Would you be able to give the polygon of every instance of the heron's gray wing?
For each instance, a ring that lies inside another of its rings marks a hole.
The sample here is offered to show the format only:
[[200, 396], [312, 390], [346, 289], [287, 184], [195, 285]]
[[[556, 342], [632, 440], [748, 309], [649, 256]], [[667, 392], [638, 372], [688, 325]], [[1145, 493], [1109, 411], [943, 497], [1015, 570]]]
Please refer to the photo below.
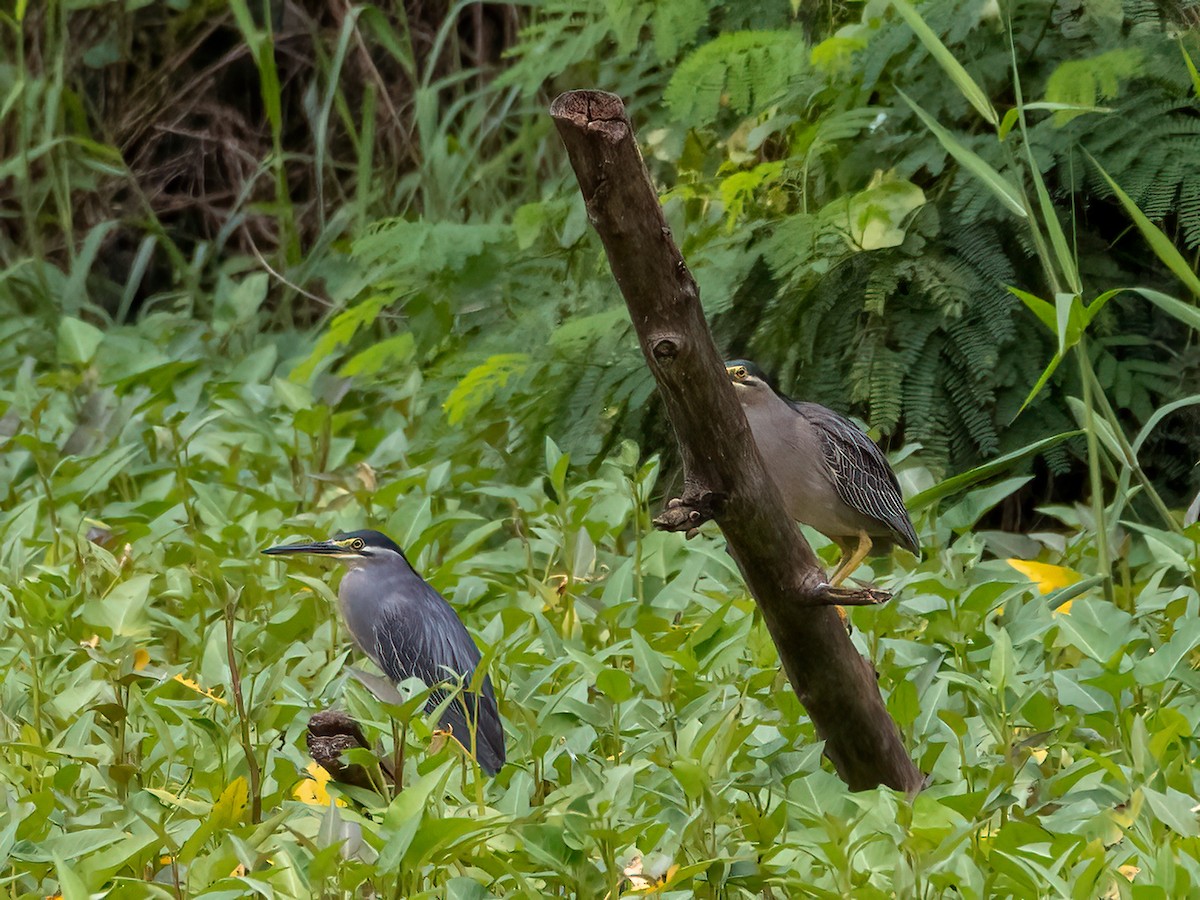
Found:
[[[381, 612], [376, 621], [372, 657], [388, 676], [397, 682], [415, 676], [431, 687], [447, 685], [452, 691], [460, 676], [465, 689], [443, 712], [441, 725], [470, 750], [473, 724], [476, 737], [476, 758], [485, 772], [495, 774], [505, 761], [504, 733], [490, 676], [485, 676], [478, 694], [468, 690], [481, 656], [471, 636], [448, 602], [422, 580], [421, 587], [429, 593], [417, 603], [409, 602]], [[431, 711], [445, 699], [447, 689], [433, 689], [426, 710]]]
[[861, 514], [875, 519], [889, 527], [900, 545], [919, 555], [919, 541], [906, 509], [897, 479], [882, 451], [866, 434], [849, 420], [819, 404], [789, 400], [790, 405], [814, 426], [820, 437], [827, 461], [833, 471], [835, 489], [842, 501]]

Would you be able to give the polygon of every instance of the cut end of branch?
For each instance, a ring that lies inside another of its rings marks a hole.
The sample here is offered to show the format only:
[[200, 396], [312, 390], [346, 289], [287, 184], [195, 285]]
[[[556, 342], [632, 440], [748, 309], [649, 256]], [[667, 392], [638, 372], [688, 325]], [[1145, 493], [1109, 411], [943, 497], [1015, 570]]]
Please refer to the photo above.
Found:
[[344, 762], [341, 755], [346, 751], [360, 748], [369, 750], [370, 746], [357, 723], [345, 713], [335, 710], [326, 710], [312, 715], [308, 723], [306, 741], [311, 758], [328, 772], [335, 781], [361, 787], [371, 787], [370, 777], [361, 766]]
[[576, 90], [563, 93], [550, 105], [550, 115], [558, 122], [591, 132], [597, 132], [615, 144], [629, 135], [629, 126], [623, 101], [616, 94], [595, 90]]
[[690, 538], [695, 529], [716, 516], [724, 499], [723, 495], [706, 490], [695, 495], [684, 498], [675, 498], [668, 501], [666, 509], [652, 520], [657, 529], [667, 531], [686, 531]]

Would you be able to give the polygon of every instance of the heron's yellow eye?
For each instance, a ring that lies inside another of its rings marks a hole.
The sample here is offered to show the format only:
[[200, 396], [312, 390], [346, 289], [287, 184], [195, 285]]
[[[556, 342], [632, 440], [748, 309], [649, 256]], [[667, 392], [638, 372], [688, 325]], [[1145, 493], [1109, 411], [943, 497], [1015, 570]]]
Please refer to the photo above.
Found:
[[748, 374], [747, 370], [744, 366], [740, 366], [735, 369], [734, 373], [735, 377], [740, 380], [744, 380]]
[[361, 551], [365, 546], [365, 542], [361, 539], [354, 539], [351, 544], [351, 548], [356, 551]]

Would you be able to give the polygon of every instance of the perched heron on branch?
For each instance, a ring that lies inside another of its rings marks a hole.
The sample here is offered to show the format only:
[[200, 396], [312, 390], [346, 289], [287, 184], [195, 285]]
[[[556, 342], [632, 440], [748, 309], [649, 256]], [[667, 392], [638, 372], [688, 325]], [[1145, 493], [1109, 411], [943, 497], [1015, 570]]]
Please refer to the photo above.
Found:
[[811, 527], [837, 543], [843, 555], [828, 584], [838, 587], [873, 549], [886, 554], [894, 543], [919, 556], [919, 541], [905, 507], [897, 479], [882, 451], [864, 432], [848, 420], [820, 404], [796, 401], [777, 392], [761, 369], [745, 359], [726, 362], [726, 368], [768, 472], [779, 487], [787, 510], [798, 521]]
[[505, 761], [504, 734], [490, 677], [485, 675], [477, 693], [469, 689], [482, 655], [451, 605], [414, 570], [398, 545], [378, 531], [364, 530], [338, 535], [331, 540], [271, 547], [263, 552], [270, 555], [306, 554], [338, 558], [349, 570], [340, 583], [339, 602], [343, 618], [356, 644], [396, 683], [415, 676], [433, 688], [425, 710], [432, 712], [461, 681], [463, 689], [442, 713], [441, 726], [474, 755], [484, 772], [495, 775]]

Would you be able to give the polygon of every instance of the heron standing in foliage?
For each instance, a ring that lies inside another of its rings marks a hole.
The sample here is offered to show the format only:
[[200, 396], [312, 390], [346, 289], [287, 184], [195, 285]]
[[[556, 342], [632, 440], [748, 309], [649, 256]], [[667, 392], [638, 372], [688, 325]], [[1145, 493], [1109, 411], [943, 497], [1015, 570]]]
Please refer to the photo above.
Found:
[[379, 531], [364, 530], [338, 535], [330, 540], [272, 547], [263, 552], [270, 555], [313, 555], [337, 558], [349, 569], [341, 582], [338, 597], [343, 619], [356, 644], [396, 683], [415, 676], [433, 688], [425, 709], [433, 711], [461, 679], [462, 689], [444, 710], [440, 725], [474, 755], [483, 771], [493, 776], [505, 762], [504, 734], [490, 677], [485, 674], [477, 694], [469, 689], [482, 655], [451, 605], [415, 571], [398, 545]]
[[747, 360], [732, 360], [725, 365], [766, 468], [779, 488], [787, 510], [796, 520], [811, 527], [837, 543], [843, 555], [828, 584], [838, 587], [873, 550], [885, 554], [895, 544], [919, 556], [919, 541], [904, 504], [898, 481], [884, 454], [864, 432], [847, 419], [819, 404], [792, 400], [776, 391], [763, 371]]

